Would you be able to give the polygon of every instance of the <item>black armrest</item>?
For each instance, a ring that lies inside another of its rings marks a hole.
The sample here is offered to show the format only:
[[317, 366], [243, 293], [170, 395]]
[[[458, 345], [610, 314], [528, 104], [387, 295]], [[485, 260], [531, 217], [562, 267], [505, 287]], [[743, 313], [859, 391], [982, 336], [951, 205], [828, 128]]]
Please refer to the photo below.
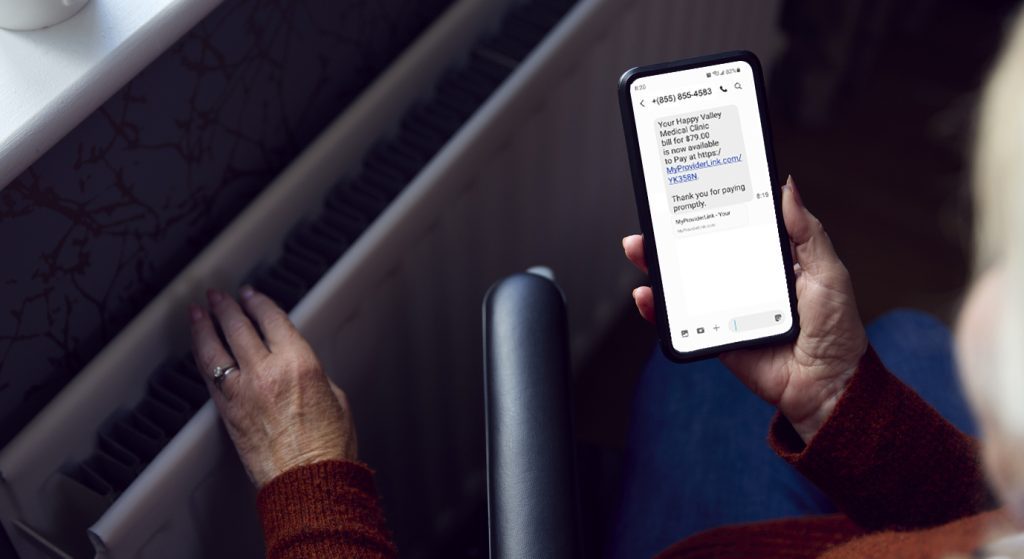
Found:
[[526, 558], [573, 558], [581, 556], [577, 520], [577, 496], [570, 408], [568, 330], [563, 296], [552, 280], [530, 273], [523, 273], [508, 277], [491, 287], [484, 301], [485, 381], [487, 435], [489, 540], [491, 559]]

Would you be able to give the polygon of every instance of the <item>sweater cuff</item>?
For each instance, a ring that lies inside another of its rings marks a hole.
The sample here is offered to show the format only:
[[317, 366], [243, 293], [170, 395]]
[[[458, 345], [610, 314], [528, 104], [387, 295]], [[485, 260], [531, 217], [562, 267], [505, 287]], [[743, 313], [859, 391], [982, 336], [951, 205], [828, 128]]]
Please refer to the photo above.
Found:
[[873, 349], [869, 347], [830, 416], [808, 444], [804, 445], [788, 421], [780, 417], [774, 419], [769, 439], [777, 453], [817, 486], [849, 517], [867, 529], [902, 529], [935, 526], [988, 508], [988, 497], [974, 442], [951, 425], [914, 392], [886, 369]]
[[846, 388], [838, 400], [832, 412], [809, 443], [805, 443], [789, 421], [781, 413], [776, 412], [769, 429], [769, 443], [777, 454], [798, 469], [819, 462], [819, 457], [828, 460], [835, 459], [832, 454], [835, 441], [839, 439], [847, 439], [851, 430], [862, 430], [864, 425], [863, 417], [859, 417], [864, 409], [871, 409], [871, 404], [880, 392], [885, 392], [883, 385], [887, 379], [888, 372], [871, 346], [868, 346]]
[[338, 460], [327, 460], [291, 469], [279, 475], [266, 484], [257, 494], [257, 504], [269, 556], [281, 556], [326, 557], [351, 555], [355, 549], [377, 552], [371, 556], [393, 556], [395, 550], [390, 540], [383, 514], [378, 504], [372, 470], [360, 463]]

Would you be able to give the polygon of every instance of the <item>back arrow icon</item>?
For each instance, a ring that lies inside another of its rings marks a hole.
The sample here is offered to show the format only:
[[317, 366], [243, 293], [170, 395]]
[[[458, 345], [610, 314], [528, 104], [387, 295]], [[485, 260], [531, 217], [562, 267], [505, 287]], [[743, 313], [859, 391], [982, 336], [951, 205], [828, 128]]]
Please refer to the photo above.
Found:
[[644, 99], [641, 99], [640, 103], [641, 107], [644, 107], [645, 109], [644, 100]]

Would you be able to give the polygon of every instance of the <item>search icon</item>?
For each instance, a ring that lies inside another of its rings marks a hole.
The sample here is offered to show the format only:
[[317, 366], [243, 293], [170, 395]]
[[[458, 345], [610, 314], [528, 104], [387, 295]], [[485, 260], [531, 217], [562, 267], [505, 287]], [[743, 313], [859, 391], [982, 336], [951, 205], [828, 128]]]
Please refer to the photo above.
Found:
[[736, 82], [735, 84], [734, 82], [734, 89], [740, 90], [742, 89], [742, 85], [740, 82]]

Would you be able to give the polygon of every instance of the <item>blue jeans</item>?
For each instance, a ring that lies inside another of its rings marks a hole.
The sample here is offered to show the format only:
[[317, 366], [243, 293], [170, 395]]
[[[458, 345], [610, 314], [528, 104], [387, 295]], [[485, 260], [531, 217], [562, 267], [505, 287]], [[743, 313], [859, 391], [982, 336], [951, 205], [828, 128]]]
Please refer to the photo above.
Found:
[[[624, 467], [623, 496], [609, 541], [609, 556], [615, 559], [649, 557], [686, 536], [717, 526], [777, 518], [834, 513], [836, 509], [829, 499], [773, 452], [765, 440], [774, 409], [747, 390], [717, 359], [684, 365], [672, 364], [656, 349], [636, 389]], [[867, 327], [869, 339], [886, 366], [961, 430], [972, 435], [976, 431], [955, 374], [950, 332], [946, 326], [928, 314], [908, 309], [888, 312]]]

